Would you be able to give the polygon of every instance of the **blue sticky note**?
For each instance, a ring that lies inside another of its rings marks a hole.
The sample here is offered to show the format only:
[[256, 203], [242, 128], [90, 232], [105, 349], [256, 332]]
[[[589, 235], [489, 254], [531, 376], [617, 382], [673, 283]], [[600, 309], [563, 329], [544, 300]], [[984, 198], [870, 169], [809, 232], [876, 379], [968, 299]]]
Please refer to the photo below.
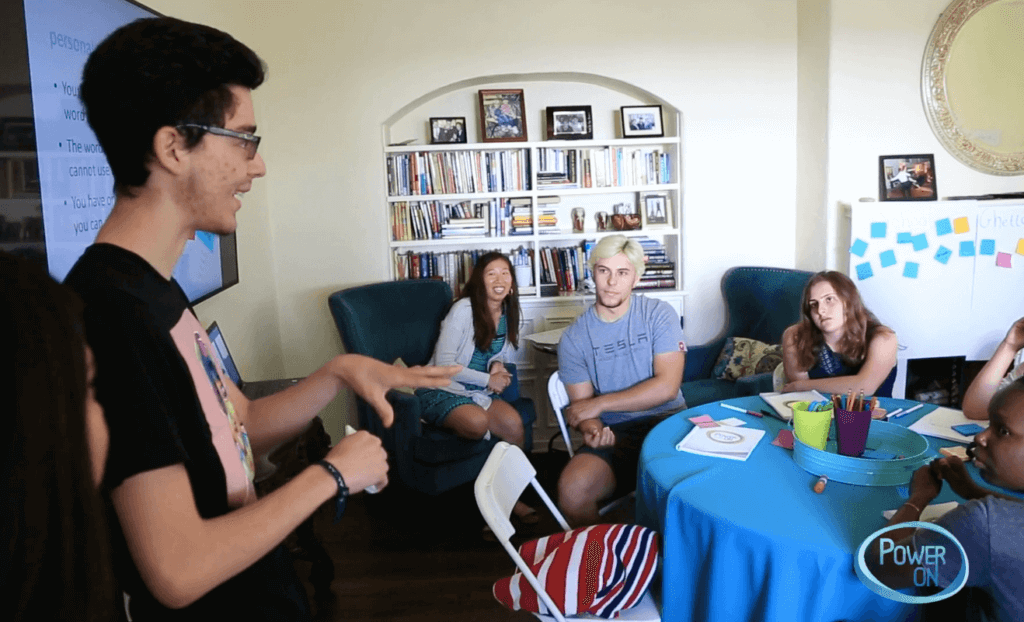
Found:
[[959, 255], [962, 257], [971, 257], [975, 256], [975, 246], [973, 241], [968, 240], [968, 241], [960, 241]]
[[896, 262], [894, 251], [888, 250], [880, 253], [880, 263], [883, 268], [888, 267], [895, 264]]
[[870, 234], [872, 238], [885, 238], [887, 230], [887, 224], [883, 222], [876, 222], [871, 224]]
[[912, 237], [909, 232], [901, 232], [897, 234], [897, 243], [912, 243]]
[[952, 254], [952, 250], [944, 246], [940, 246], [935, 255], [935, 259], [941, 263], [947, 264]]
[[928, 244], [926, 234], [923, 233], [912, 237], [912, 244], [915, 251], [919, 251], [928, 248]]
[[915, 262], [906, 262], [903, 274], [904, 277], [911, 278], [917, 278], [918, 272], [919, 264]]
[[215, 249], [216, 234], [204, 231], [196, 230], [195, 235], [196, 239], [209, 249], [212, 253]]
[[969, 424], [963, 424], [951, 426], [953, 430], [965, 436], [972, 436], [985, 430], [985, 428], [977, 424], [971, 423]]
[[948, 218], [944, 218], [936, 221], [936, 235], [941, 236], [949, 234], [953, 232], [953, 228], [951, 222]]
[[851, 247], [850, 252], [858, 256], [863, 257], [869, 245], [864, 241], [858, 238], [854, 242]]
[[980, 246], [980, 251], [979, 251], [981, 255], [995, 255], [995, 239], [982, 239]]
[[869, 262], [865, 262], [856, 266], [856, 270], [857, 274], [859, 280], [864, 280], [873, 276], [873, 272], [871, 266]]
[[897, 454], [895, 453], [887, 452], [875, 449], [865, 449], [859, 458], [879, 460], [893, 460], [897, 458]]

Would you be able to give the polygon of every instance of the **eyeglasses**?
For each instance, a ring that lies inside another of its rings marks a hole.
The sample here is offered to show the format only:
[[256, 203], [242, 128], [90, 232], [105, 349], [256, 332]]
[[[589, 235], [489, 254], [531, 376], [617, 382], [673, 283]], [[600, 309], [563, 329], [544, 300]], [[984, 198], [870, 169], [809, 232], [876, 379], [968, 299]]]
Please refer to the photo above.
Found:
[[261, 141], [261, 137], [250, 133], [239, 132], [215, 126], [209, 126], [201, 124], [186, 123], [176, 126], [180, 128], [187, 127], [201, 129], [212, 134], [240, 139], [245, 142], [245, 146], [247, 153], [249, 159], [253, 159], [257, 153], [258, 147]]

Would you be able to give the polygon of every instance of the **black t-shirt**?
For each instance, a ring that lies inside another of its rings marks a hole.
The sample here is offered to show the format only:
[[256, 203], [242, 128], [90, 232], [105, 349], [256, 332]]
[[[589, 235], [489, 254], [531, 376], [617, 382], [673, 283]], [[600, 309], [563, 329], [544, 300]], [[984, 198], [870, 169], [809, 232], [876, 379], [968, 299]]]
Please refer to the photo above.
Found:
[[[97, 244], [88, 248], [64, 280], [84, 301], [87, 338], [96, 360], [96, 391], [110, 428], [110, 449], [103, 486], [112, 490], [132, 475], [180, 463], [185, 466], [199, 513], [204, 519], [221, 516], [256, 499], [252, 481], [252, 457], [245, 431], [238, 421], [227, 395], [224, 371], [178, 283], [164, 279], [150, 264], [134, 253], [113, 245]], [[123, 589], [131, 595], [131, 611], [134, 621], [230, 618], [245, 620], [303, 620], [310, 616], [303, 586], [295, 574], [291, 559], [282, 546], [184, 609], [170, 610], [159, 604], [144, 585], [130, 556], [117, 520], [110, 521], [114, 529], [115, 564]]]

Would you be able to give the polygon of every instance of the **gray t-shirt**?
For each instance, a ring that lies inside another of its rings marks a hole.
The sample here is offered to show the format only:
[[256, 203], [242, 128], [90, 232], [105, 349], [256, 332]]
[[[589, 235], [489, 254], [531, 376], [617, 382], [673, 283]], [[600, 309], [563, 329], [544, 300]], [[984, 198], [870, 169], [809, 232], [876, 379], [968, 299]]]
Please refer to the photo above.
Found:
[[[1024, 503], [988, 496], [982, 499], [972, 500], [939, 518], [935, 523], [951, 532], [967, 553], [969, 568], [967, 586], [979, 588], [990, 597], [995, 620], [1008, 622], [1024, 619]], [[931, 543], [944, 544], [949, 541], [933, 532], [917, 529], [914, 542], [917, 547]], [[939, 582], [946, 587], [954, 580], [959, 567], [956, 563], [939, 567]]]
[[[686, 350], [678, 314], [667, 302], [634, 294], [631, 298], [629, 311], [620, 318], [612, 322], [601, 320], [592, 306], [564, 331], [558, 346], [559, 374], [563, 383], [569, 385], [590, 381], [596, 395], [623, 391], [654, 376], [654, 355]], [[601, 417], [603, 423], [607, 425], [657, 414], [674, 413], [687, 408], [680, 389], [674, 399], [654, 408], [636, 412], [605, 412]]]

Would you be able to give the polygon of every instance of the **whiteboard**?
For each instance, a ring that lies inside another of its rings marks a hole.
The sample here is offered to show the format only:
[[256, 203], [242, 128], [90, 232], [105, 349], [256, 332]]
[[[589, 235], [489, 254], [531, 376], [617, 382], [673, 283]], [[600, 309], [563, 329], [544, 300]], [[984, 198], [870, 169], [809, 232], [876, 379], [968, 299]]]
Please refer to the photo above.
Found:
[[988, 360], [1012, 323], [1024, 314], [1024, 204], [969, 201], [944, 201], [940, 202], [885, 202], [852, 206], [849, 272], [868, 308], [897, 334], [899, 342], [897, 383], [893, 395], [904, 393], [906, 359], [964, 356], [969, 360]]

